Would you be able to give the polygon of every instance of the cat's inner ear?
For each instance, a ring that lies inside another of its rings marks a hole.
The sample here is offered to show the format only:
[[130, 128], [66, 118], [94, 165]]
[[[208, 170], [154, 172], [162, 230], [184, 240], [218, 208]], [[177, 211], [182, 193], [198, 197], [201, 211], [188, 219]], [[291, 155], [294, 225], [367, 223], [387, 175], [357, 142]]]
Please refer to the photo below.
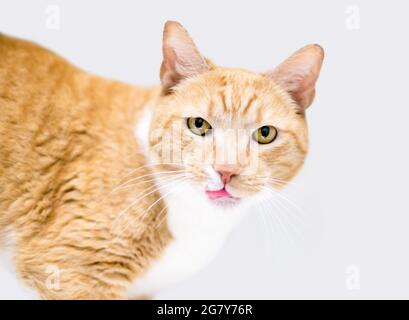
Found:
[[324, 50], [318, 45], [314, 44], [301, 48], [272, 71], [267, 73], [267, 76], [273, 79], [291, 95], [294, 100], [303, 110], [310, 106], [315, 96], [315, 85], [319, 75], [324, 56]]
[[163, 60], [160, 75], [162, 84], [165, 90], [167, 90], [174, 86], [187, 77], [191, 77], [210, 69], [204, 57], [200, 53], [193, 41], [184, 27], [177, 22], [169, 21], [165, 23], [163, 38]]

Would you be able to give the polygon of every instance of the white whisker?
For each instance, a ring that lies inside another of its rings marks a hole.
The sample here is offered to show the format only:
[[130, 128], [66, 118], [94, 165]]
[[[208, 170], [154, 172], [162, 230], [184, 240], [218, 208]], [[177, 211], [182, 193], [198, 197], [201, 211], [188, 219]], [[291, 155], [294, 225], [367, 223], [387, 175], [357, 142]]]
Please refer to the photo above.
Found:
[[166, 174], [183, 172], [185, 170], [170, 170], [172, 171], [167, 171], [153, 172], [131, 179], [115, 187], [110, 193], [110, 194], [116, 191], [123, 186], [131, 182], [134, 182], [142, 179], [143, 178], [148, 177], [155, 176], [159, 174]]

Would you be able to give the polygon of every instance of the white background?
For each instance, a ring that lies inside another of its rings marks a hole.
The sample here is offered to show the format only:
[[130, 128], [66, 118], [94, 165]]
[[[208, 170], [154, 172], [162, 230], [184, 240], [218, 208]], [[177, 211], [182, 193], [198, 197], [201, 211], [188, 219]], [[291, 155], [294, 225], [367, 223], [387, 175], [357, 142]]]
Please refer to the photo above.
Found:
[[[178, 20], [188, 29], [203, 53], [220, 65], [244, 67], [256, 71], [265, 71], [272, 68], [295, 50], [308, 43], [319, 43], [325, 48], [326, 56], [318, 86], [316, 101], [308, 111], [311, 145], [306, 167], [286, 193], [292, 204], [283, 201], [283, 208], [274, 212], [253, 212], [245, 223], [231, 236], [217, 259], [205, 270], [193, 278], [160, 294], [160, 298], [409, 298], [409, 262], [408, 253], [409, 231], [408, 180], [409, 176], [408, 127], [409, 108], [408, 97], [409, 54], [408, 43], [408, 4], [404, 1], [209, 1], [99, 1], [32, 1], [0, 0], [0, 31], [35, 41], [59, 53], [80, 67], [98, 74], [136, 84], [157, 84], [161, 57], [161, 40], [163, 24], [167, 19]], [[16, 297], [9, 287], [9, 278], [0, 278], [0, 298]], [[60, 23], [49, 19], [55, 9], [59, 10]]]

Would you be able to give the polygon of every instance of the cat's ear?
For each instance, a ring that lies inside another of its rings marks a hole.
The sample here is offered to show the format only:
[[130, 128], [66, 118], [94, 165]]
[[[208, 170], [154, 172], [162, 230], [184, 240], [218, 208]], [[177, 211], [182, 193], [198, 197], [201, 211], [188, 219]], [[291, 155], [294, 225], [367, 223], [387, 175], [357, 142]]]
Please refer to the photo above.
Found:
[[163, 38], [163, 60], [160, 75], [162, 84], [165, 90], [167, 90], [174, 86], [182, 80], [188, 77], [191, 77], [210, 69], [204, 57], [200, 53], [193, 41], [184, 27], [177, 22], [169, 21], [165, 23]]
[[303, 109], [305, 109], [311, 105], [315, 95], [315, 84], [318, 78], [323, 60], [324, 56], [323, 48], [318, 45], [313, 44], [304, 47], [297, 51], [291, 56], [272, 71], [267, 73], [268, 76], [280, 84], [284, 89], [288, 91], [296, 103]]

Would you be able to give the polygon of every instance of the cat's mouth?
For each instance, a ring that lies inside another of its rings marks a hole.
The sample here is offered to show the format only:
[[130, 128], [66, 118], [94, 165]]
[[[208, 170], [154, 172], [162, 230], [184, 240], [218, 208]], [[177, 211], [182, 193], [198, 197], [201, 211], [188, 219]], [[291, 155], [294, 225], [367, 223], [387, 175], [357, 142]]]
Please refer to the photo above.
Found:
[[205, 191], [209, 199], [210, 200], [215, 203], [222, 204], [227, 203], [234, 204], [232, 203], [237, 203], [240, 199], [231, 195], [226, 189], [226, 186], [223, 186], [223, 188], [219, 190], [207, 190]]
[[213, 199], [222, 198], [233, 198], [233, 197], [223, 186], [223, 189], [218, 190], [214, 191], [206, 190], [206, 194], [207, 194], [209, 198]]

